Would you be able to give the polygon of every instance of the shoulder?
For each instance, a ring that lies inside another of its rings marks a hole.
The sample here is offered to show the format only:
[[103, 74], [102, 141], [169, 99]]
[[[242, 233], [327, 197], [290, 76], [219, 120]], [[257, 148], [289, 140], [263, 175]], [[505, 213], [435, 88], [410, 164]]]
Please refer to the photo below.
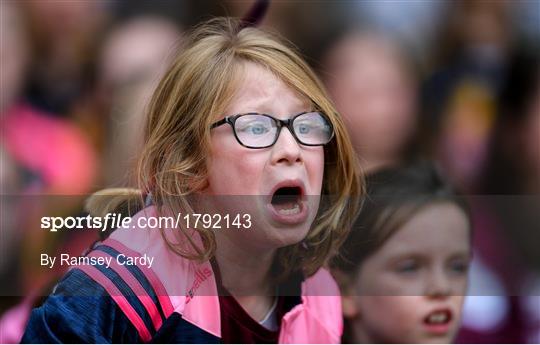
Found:
[[328, 270], [324, 268], [320, 268], [315, 274], [309, 277], [304, 281], [302, 289], [304, 295], [319, 296], [335, 296], [340, 297], [340, 291], [338, 286], [336, 282]]
[[42, 306], [33, 310], [22, 340], [23, 343], [36, 343], [94, 342], [98, 343], [126, 341], [131, 342], [139, 342], [137, 335], [129, 321], [102, 287], [94, 282], [84, 273], [76, 268], [68, 272]]
[[339, 288], [335, 280], [327, 269], [321, 268], [315, 274], [304, 281], [302, 288], [302, 299], [307, 311], [317, 320], [319, 324], [324, 326], [336, 339], [340, 339], [343, 329], [343, 324], [341, 300], [341, 296]]
[[77, 266], [77, 270], [82, 272], [106, 293], [137, 332], [142, 341], [150, 341], [153, 335], [159, 330], [166, 319], [172, 314], [174, 309], [170, 297], [161, 280], [156, 273], [152, 265], [156, 265], [154, 257], [137, 252], [120, 242], [112, 239], [108, 239], [101, 243], [96, 244], [86, 257], [89, 261], [82, 265]]
[[[108, 239], [103, 242], [96, 243], [86, 255], [77, 258], [78, 262], [57, 285], [43, 306], [33, 311], [23, 341], [34, 342], [109, 342], [127, 341], [129, 342], [150, 341], [152, 337], [161, 327], [163, 323], [174, 311], [167, 291], [154, 270], [149, 268], [148, 256], [139, 253], [120, 242], [112, 239]], [[130, 330], [128, 338], [124, 338], [123, 331]], [[143, 258], [147, 258], [147, 262], [142, 262]]]
[[341, 298], [337, 284], [327, 270], [322, 268], [313, 275], [304, 280], [301, 285], [301, 303], [292, 308], [283, 318], [282, 323], [282, 328], [280, 334], [280, 343], [339, 343], [343, 330], [343, 325], [341, 309]]

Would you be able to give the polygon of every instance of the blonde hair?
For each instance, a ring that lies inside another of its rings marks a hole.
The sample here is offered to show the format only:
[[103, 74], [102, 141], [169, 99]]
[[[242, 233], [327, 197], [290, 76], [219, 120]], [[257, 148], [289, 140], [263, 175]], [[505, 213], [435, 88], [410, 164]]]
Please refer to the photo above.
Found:
[[[328, 200], [322, 203], [316, 218], [304, 242], [283, 248], [278, 250], [276, 264], [285, 275], [300, 267], [307, 276], [315, 273], [338, 248], [346, 236], [358, 211], [362, 185], [355, 155], [341, 119], [328, 98], [319, 80], [291, 45], [285, 43], [272, 34], [253, 27], [240, 28], [240, 22], [229, 18], [217, 18], [196, 27], [183, 46], [180, 53], [159, 84], [150, 102], [144, 137], [144, 145], [138, 165], [139, 192], [150, 193], [159, 212], [169, 209], [178, 212], [191, 212], [192, 206], [188, 197], [202, 190], [207, 184], [207, 157], [210, 150], [210, 126], [217, 116], [223, 114], [233, 95], [242, 62], [253, 62], [266, 67], [290, 86], [311, 101], [313, 106], [326, 114], [334, 126], [335, 138], [325, 146], [325, 168], [322, 192]], [[214, 234], [208, 229], [195, 229], [202, 240], [202, 246], [197, 244], [187, 232], [181, 231], [190, 244], [190, 250], [186, 250], [166, 240], [169, 248], [178, 254], [190, 259], [207, 260], [213, 256], [216, 246]], [[127, 196], [119, 196], [105, 207], [98, 207], [102, 203], [90, 202], [94, 210], [106, 212], [126, 201], [133, 193], [132, 189]]]

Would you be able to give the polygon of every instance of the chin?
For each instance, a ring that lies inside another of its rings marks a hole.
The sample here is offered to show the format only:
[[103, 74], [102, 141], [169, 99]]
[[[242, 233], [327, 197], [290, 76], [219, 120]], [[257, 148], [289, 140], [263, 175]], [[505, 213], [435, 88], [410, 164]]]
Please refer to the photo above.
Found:
[[421, 337], [413, 341], [411, 341], [415, 343], [432, 344], [452, 344], [456, 336], [455, 332], [451, 333], [453, 334], [438, 335], [440, 336], [431, 335], [427, 335], [423, 337]]
[[271, 227], [271, 232], [268, 237], [269, 237], [269, 242], [272, 243], [274, 248], [277, 249], [289, 246], [294, 245], [301, 242], [305, 238], [309, 232], [310, 228], [306, 225], [300, 225], [302, 226], [288, 227]]
[[293, 245], [301, 242], [308, 234], [312, 226], [313, 221], [316, 216], [313, 211], [317, 205], [309, 204], [305, 202], [300, 204], [299, 208], [294, 214], [281, 214], [274, 209], [271, 205], [267, 204], [259, 208], [259, 216], [261, 220], [259, 229], [264, 229], [266, 242], [270, 244], [273, 249], [277, 249]]

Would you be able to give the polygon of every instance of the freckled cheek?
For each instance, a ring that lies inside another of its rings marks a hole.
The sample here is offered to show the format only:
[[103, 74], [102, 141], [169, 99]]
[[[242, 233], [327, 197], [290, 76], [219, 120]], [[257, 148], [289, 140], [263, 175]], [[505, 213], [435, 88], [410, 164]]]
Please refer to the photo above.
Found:
[[213, 152], [214, 158], [210, 166], [209, 178], [212, 190], [218, 194], [227, 195], [255, 195], [259, 193], [259, 185], [264, 165], [257, 157], [243, 152], [244, 150], [236, 148], [232, 150], [216, 150]]
[[421, 298], [414, 296], [367, 296], [360, 297], [361, 303], [359, 307], [363, 307], [363, 312], [370, 319], [373, 326], [385, 332], [388, 338], [393, 338], [397, 336], [403, 337], [417, 327], [418, 321], [421, 317], [418, 315], [422, 305]]
[[308, 175], [309, 182], [312, 189], [311, 194], [317, 195], [321, 193], [322, 183], [323, 178], [324, 174], [324, 155], [322, 147], [316, 149], [316, 151], [310, 152], [305, 155], [305, 160], [306, 168]]
[[422, 296], [384, 296], [380, 298], [386, 301], [381, 301], [380, 305], [385, 307], [387, 314], [395, 315], [394, 316], [396, 323], [401, 325], [406, 329], [412, 329], [416, 328], [423, 318], [422, 311], [428, 309], [429, 307]]
[[451, 290], [453, 295], [454, 294], [459, 296], [463, 295], [466, 295], [468, 279], [467, 275], [462, 277], [458, 278], [453, 281], [452, 284]]
[[459, 318], [461, 317], [461, 313], [463, 306], [465, 297], [464, 295], [462, 296], [451, 296], [451, 302], [450, 302], [454, 308], [454, 309], [457, 313], [457, 317]]

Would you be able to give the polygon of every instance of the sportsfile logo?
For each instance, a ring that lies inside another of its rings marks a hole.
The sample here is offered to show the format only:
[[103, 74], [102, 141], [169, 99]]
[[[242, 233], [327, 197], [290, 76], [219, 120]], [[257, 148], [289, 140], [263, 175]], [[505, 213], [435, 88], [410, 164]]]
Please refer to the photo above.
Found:
[[88, 229], [99, 229], [103, 232], [109, 229], [177, 229], [181, 227], [190, 229], [195, 228], [214, 229], [212, 230], [225, 229], [250, 229], [252, 225], [251, 214], [238, 214], [234, 215], [228, 214], [223, 215], [219, 214], [187, 213], [177, 213], [176, 216], [161, 216], [139, 217], [134, 218], [117, 213], [108, 213], [102, 217], [89, 215], [76, 217], [72, 216], [66, 217], [49, 216], [41, 217], [41, 228], [53, 232], [61, 230]]
[[195, 280], [191, 288], [188, 292], [186, 297], [186, 305], [192, 299], [196, 291], [204, 281], [210, 277], [211, 277], [212, 273], [210, 269], [208, 268], [202, 268], [204, 269], [199, 269], [195, 271]]

